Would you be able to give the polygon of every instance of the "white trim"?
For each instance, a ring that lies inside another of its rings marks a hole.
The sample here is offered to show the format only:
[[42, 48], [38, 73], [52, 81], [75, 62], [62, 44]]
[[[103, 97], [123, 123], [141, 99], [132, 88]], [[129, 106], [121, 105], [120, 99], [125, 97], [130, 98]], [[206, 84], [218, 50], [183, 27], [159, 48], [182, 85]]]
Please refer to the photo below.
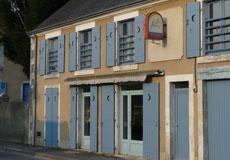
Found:
[[137, 70], [138, 68], [138, 64], [132, 64], [130, 65], [124, 65], [118, 66], [114, 66], [113, 69], [114, 72], [119, 71], [133, 70]]
[[95, 21], [91, 22], [90, 22], [75, 26], [75, 31], [77, 32], [82, 31], [87, 29], [91, 29], [91, 28], [95, 27]]
[[189, 154], [190, 160], [195, 160], [195, 143], [194, 124], [194, 102], [193, 83], [193, 75], [191, 74], [186, 74], [184, 75], [180, 75], [166, 76], [165, 79], [165, 121], [166, 124], [165, 129], [165, 140], [166, 138], [165, 149], [166, 159], [170, 159], [170, 95], [170, 83], [174, 82], [178, 82], [187, 81], [189, 82]]
[[45, 80], [46, 79], [50, 79], [59, 78], [60, 76], [60, 74], [58, 73], [54, 74], [48, 74], [43, 76]]
[[48, 39], [60, 36], [61, 34], [61, 30], [57, 30], [59, 31], [56, 31], [45, 34], [45, 39]]
[[222, 55], [218, 55], [210, 56], [198, 57], [197, 59], [197, 63], [200, 64], [206, 63], [219, 62], [229, 61], [230, 59], [230, 55], [228, 54], [224, 54]]
[[128, 19], [133, 18], [139, 15], [139, 11], [138, 10], [136, 11], [131, 12], [124, 14], [119, 14], [121, 15], [114, 16], [114, 20], [112, 21], [116, 22]]
[[203, 115], [203, 82], [202, 80], [198, 80], [198, 96], [197, 94], [198, 98], [198, 160], [204, 160], [204, 131], [203, 128], [204, 130], [203, 122], [204, 124]]
[[[44, 94], [45, 92], [44, 97], [44, 139], [46, 139], [46, 125], [45, 121], [46, 122], [45, 118], [46, 114], [46, 89], [49, 88], [58, 88], [58, 118], [59, 116], [58, 123], [58, 140], [59, 144], [58, 142], [58, 147], [60, 147], [60, 117], [61, 119], [60, 114], [60, 101], [61, 97], [60, 99], [61, 95], [60, 84], [58, 85], [45, 85], [44, 88]], [[45, 142], [44, 145], [45, 147]]]
[[119, 118], [119, 86], [117, 85], [115, 85], [115, 154], [118, 155], [119, 153], [119, 122], [118, 124]]
[[[30, 87], [30, 81], [23, 81], [21, 84], [21, 102], [23, 102], [23, 84], [24, 84], [28, 83]], [[30, 98], [30, 100], [31, 100], [31, 99]]]
[[75, 77], [76, 76], [87, 75], [91, 75], [95, 73], [95, 69], [86, 69], [84, 70], [79, 70], [74, 72]]

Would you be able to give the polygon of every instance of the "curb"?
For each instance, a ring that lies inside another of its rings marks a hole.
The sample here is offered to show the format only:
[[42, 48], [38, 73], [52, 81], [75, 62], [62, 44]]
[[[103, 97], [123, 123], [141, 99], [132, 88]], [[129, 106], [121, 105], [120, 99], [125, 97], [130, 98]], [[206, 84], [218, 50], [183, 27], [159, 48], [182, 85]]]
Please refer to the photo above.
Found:
[[52, 155], [43, 153], [37, 153], [32, 151], [28, 151], [20, 149], [12, 148], [6, 148], [0, 147], [0, 151], [8, 152], [13, 153], [18, 153], [32, 156], [36, 158], [44, 158], [48, 159], [63, 160], [74, 160], [71, 158], [63, 157], [59, 155], [59, 156]]

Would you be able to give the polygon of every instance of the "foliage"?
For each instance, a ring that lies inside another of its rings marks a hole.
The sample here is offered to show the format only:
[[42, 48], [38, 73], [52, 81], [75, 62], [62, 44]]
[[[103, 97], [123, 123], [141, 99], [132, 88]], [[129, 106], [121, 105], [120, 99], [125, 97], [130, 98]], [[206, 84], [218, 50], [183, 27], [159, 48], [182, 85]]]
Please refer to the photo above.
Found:
[[23, 67], [23, 71], [29, 78], [30, 70], [30, 40], [27, 34], [27, 32], [32, 30], [53, 13], [62, 6], [69, 0], [0, 0], [0, 43], [3, 43], [4, 47], [4, 51], [5, 56], [15, 63], [19, 64]]

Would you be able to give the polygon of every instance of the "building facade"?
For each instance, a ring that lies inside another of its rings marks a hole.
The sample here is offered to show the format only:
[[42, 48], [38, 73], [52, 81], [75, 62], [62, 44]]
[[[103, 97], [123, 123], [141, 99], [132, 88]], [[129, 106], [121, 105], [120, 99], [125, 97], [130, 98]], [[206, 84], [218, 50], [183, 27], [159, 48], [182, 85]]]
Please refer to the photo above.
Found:
[[[72, 0], [41, 24], [38, 28], [31, 32], [31, 86], [34, 94], [32, 100], [34, 116], [34, 134], [31, 135], [35, 145], [43, 145], [67, 148], [81, 148], [96, 152], [115, 154], [122, 154], [142, 157], [148, 159], [157, 159], [166, 160], [173, 159], [208, 160], [226, 159], [230, 156], [228, 150], [230, 146], [230, 128], [228, 124], [230, 112], [229, 107], [230, 66], [228, 53], [230, 49], [229, 26], [230, 13], [228, 9], [230, 5], [230, 0], [200, 1], [188, 0], [162, 0], [150, 1], [146, 0], [128, 1], [84, 1], [84, 3]], [[147, 13], [158, 12], [163, 18], [165, 29], [165, 36], [163, 40], [144, 39], [146, 25], [145, 21]]]

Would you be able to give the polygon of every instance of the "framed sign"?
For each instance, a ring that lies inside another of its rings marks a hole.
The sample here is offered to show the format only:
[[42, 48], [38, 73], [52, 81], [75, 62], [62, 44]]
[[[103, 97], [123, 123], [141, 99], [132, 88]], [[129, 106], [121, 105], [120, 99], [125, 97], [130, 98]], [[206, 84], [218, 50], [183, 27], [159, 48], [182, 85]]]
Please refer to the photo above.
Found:
[[148, 14], [147, 14], [145, 18], [145, 39], [162, 40], [164, 40], [166, 38], [165, 33], [165, 28], [166, 24], [165, 26], [162, 16], [157, 12], [153, 12]]

